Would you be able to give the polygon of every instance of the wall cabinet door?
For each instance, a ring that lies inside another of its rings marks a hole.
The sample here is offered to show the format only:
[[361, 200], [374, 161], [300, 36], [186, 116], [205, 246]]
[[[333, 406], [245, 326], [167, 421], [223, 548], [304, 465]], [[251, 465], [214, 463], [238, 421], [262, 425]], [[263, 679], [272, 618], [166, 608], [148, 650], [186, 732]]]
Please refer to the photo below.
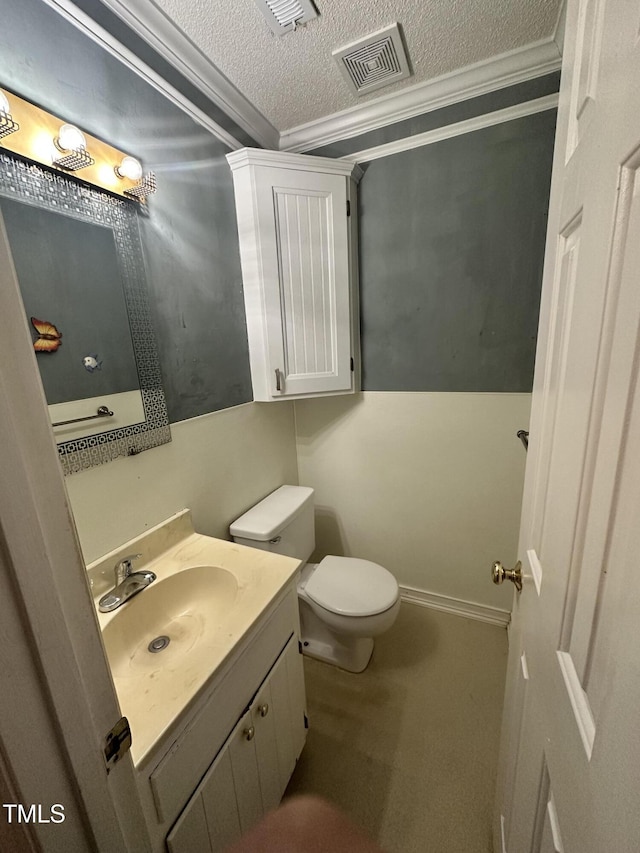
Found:
[[348, 206], [355, 209], [354, 165], [330, 159], [244, 149], [228, 156], [234, 178], [254, 400], [271, 400], [350, 392], [355, 389], [355, 367], [359, 356], [357, 304], [354, 296], [357, 289], [354, 236], [348, 214]]

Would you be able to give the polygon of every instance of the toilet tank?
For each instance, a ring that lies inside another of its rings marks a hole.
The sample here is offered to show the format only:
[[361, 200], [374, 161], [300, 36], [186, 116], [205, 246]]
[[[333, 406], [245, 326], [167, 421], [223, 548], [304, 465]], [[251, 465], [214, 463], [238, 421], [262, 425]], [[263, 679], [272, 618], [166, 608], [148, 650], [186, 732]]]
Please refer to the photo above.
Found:
[[283, 485], [246, 512], [230, 525], [230, 532], [234, 541], [240, 544], [297, 558], [305, 562], [310, 558], [315, 546], [315, 541], [313, 489], [308, 487]]

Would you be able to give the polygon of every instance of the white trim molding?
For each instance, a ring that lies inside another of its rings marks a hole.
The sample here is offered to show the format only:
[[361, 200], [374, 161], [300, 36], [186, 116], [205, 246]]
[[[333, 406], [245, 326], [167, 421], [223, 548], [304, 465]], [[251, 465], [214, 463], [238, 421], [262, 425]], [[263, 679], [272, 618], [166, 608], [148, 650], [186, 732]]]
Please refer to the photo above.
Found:
[[359, 181], [363, 174], [359, 166], [348, 158], [337, 159], [295, 154], [287, 152], [275, 152], [263, 149], [244, 148], [225, 155], [232, 171], [247, 166], [269, 166], [275, 168], [289, 168], [301, 171], [339, 175]]
[[564, 42], [566, 31], [566, 0], [562, 0], [553, 34], [553, 39], [556, 44], [560, 54], [562, 56], [564, 48]]
[[303, 152], [341, 140], [348, 139], [403, 120], [473, 98], [560, 70], [562, 58], [553, 37], [503, 54], [429, 81], [415, 85], [320, 119], [283, 131], [280, 135], [280, 150]]
[[514, 105], [504, 109], [485, 114], [418, 134], [402, 138], [395, 141], [346, 155], [339, 159], [356, 163], [367, 162], [437, 142], [541, 112], [557, 108], [559, 96], [555, 93], [530, 101]]
[[238, 126], [242, 128], [258, 143], [267, 148], [278, 149], [279, 132], [265, 117], [224, 75], [165, 14], [162, 10], [149, 0], [100, 0], [103, 4], [115, 14], [135, 33], [150, 45], [153, 49], [231, 118]]
[[166, 97], [179, 108], [232, 150], [242, 148], [242, 143], [222, 127], [165, 80], [138, 57], [98, 24], [88, 15], [80, 10], [69, 0], [42, 0], [62, 17], [74, 26]]
[[[267, 149], [295, 152], [304, 152], [336, 141], [355, 137], [376, 129], [557, 71], [562, 67], [556, 32], [549, 38], [514, 50], [425, 82], [388, 94], [365, 103], [293, 128], [280, 133], [264, 116], [151, 0], [100, 0], [134, 33], [142, 39], [260, 145]], [[122, 62], [233, 150], [244, 147], [239, 141], [79, 8], [70, 0], [43, 0], [47, 5]], [[563, 19], [559, 15], [557, 31]]]
[[492, 624], [505, 628], [509, 626], [511, 619], [511, 615], [509, 611], [504, 610], [439, 594], [416, 589], [400, 585], [400, 596], [403, 601], [475, 620]]

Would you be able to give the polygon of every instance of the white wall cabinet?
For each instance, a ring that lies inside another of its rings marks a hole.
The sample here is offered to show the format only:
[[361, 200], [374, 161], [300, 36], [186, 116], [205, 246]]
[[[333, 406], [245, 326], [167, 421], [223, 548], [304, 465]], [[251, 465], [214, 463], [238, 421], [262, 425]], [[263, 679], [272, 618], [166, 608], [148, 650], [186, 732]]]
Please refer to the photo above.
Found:
[[239, 720], [167, 837], [168, 853], [215, 853], [221, 851], [257, 823], [264, 813], [276, 807], [281, 799], [305, 740], [304, 688], [301, 657], [299, 653], [297, 636], [293, 635], [260, 686], [249, 707]]
[[348, 393], [359, 389], [359, 320], [357, 266], [356, 185], [362, 171], [356, 164], [340, 160], [256, 149], [242, 149], [226, 156], [233, 172], [254, 400], [267, 401]]

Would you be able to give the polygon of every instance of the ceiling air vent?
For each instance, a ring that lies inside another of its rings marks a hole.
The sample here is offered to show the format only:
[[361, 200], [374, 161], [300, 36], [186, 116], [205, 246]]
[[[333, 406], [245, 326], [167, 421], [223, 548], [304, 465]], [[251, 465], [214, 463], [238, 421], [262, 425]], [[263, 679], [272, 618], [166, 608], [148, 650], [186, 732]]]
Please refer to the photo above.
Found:
[[398, 24], [395, 23], [364, 38], [332, 52], [352, 92], [358, 95], [363, 95], [411, 75]]
[[272, 30], [279, 35], [283, 35], [295, 29], [297, 25], [302, 24], [318, 16], [311, 0], [255, 0], [256, 4], [264, 16]]

